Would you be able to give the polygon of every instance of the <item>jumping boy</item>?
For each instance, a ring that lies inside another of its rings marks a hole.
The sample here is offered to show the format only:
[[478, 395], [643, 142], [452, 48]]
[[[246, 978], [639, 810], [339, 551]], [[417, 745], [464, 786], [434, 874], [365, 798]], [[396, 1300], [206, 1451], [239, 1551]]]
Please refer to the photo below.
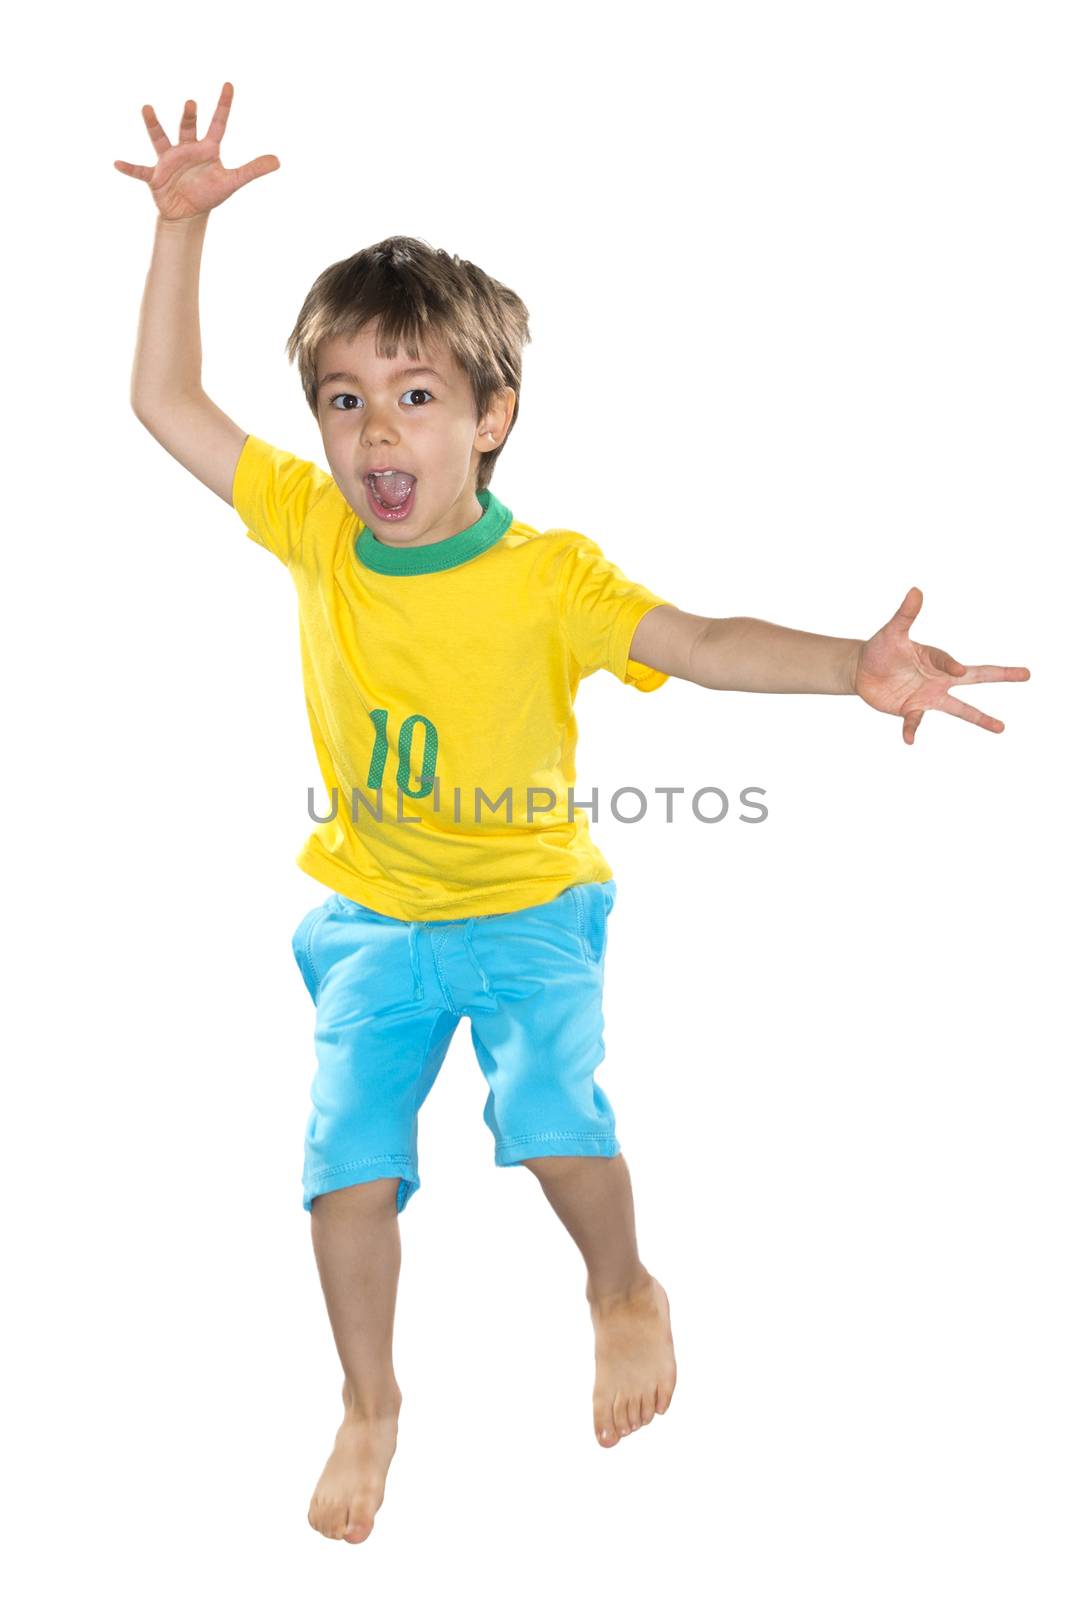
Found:
[[594, 1431], [605, 1447], [667, 1410], [677, 1381], [667, 1295], [638, 1258], [631, 1187], [610, 1104], [593, 1077], [603, 1052], [601, 1003], [608, 923], [617, 887], [574, 800], [575, 694], [582, 678], [603, 667], [644, 693], [677, 676], [710, 689], [858, 695], [875, 709], [901, 717], [909, 745], [926, 709], [941, 709], [998, 733], [1004, 724], [947, 694], [954, 685], [1027, 679], [1027, 668], [969, 667], [907, 636], [923, 597], [913, 587], [891, 620], [868, 641], [804, 633], [747, 617], [716, 619], [686, 612], [624, 576], [591, 540], [569, 530], [539, 531], [516, 520], [488, 486], [517, 412], [528, 314], [519, 297], [472, 264], [407, 237], [391, 238], [325, 270], [310, 289], [289, 342], [332, 474], [244, 432], [213, 404], [200, 385], [199, 267], [208, 213], [237, 189], [281, 165], [272, 155], [227, 172], [218, 155], [234, 90], [227, 82], [205, 138], [197, 140], [195, 102], [186, 101], [178, 145], [171, 145], [149, 105], [142, 110], [158, 163], [115, 167], [148, 183], [159, 211], [130, 391], [134, 412], [165, 449], [237, 511], [250, 536], [285, 564], [298, 591], [303, 675], [314, 746], [334, 812], [318, 824], [296, 860], [332, 893], [301, 921], [293, 951], [316, 1008], [317, 1065], [305, 1142], [303, 1200], [343, 1374], [344, 1419], [311, 1501], [308, 1521], [324, 1535], [357, 1543], [369, 1537], [396, 1444], [400, 1397], [391, 1352], [400, 1252], [398, 1215], [418, 1187], [416, 1121], [462, 1015], [490, 1090], [484, 1113], [499, 1165], [528, 1165], [584, 1257], [595, 1340]]

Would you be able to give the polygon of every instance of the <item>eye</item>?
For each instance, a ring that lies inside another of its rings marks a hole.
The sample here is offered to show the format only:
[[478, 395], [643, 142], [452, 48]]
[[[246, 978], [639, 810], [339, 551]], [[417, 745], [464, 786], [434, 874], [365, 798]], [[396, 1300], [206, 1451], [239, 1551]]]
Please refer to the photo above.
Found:
[[[345, 405], [336, 405], [336, 401], [355, 400], [359, 398], [347, 392], [341, 392], [331, 397], [328, 402], [328, 408], [343, 411], [354, 409]], [[433, 397], [430, 391], [426, 389], [408, 389], [404, 394], [422, 394], [432, 401]], [[416, 409], [424, 408], [425, 402], [407, 408]]]

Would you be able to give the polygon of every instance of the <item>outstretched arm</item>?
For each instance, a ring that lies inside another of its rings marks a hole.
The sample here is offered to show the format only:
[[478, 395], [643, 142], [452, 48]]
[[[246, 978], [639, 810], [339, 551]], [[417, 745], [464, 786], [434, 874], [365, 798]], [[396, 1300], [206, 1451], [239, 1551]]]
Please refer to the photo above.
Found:
[[209, 213], [249, 182], [281, 167], [277, 157], [267, 154], [232, 170], [223, 167], [220, 149], [233, 97], [233, 85], [227, 81], [203, 138], [197, 138], [196, 101], [186, 100], [177, 143], [172, 145], [150, 105], [142, 106], [142, 116], [157, 157], [154, 167], [114, 161], [115, 169], [146, 184], [158, 209], [154, 247], [142, 302], [130, 392], [131, 405], [138, 419], [168, 452], [229, 505], [236, 468], [247, 434], [206, 395], [201, 383], [201, 341], [198, 306], [200, 263]]
[[911, 744], [925, 710], [935, 709], [955, 714], [991, 732], [1003, 731], [1004, 723], [949, 695], [948, 688], [976, 682], [1023, 681], [1031, 677], [1027, 667], [964, 666], [941, 649], [912, 642], [907, 633], [922, 605], [922, 592], [912, 587], [894, 616], [867, 641], [808, 633], [748, 617], [706, 618], [665, 604], [652, 609], [638, 622], [629, 651], [634, 660], [708, 688], [763, 692], [856, 694], [875, 709], [904, 718], [904, 742]]

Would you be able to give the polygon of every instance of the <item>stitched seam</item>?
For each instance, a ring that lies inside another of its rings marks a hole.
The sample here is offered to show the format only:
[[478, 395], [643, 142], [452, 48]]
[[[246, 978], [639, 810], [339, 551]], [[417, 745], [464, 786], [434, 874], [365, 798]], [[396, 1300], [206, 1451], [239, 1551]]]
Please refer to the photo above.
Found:
[[309, 1181], [383, 1162], [389, 1162], [403, 1165], [414, 1176], [415, 1167], [410, 1157], [405, 1154], [387, 1154], [375, 1157], [364, 1158], [314, 1170], [308, 1174]]
[[310, 947], [310, 937], [317, 928], [329, 908], [328, 902], [318, 908], [318, 913], [305, 929], [302, 944], [302, 949], [306, 963], [313, 977], [316, 993], [316, 997], [322, 981], [321, 976], [311, 954]]
[[574, 892], [574, 900], [577, 913], [578, 933], [582, 953], [584, 959], [588, 965], [593, 965], [592, 953], [586, 932], [586, 924], [584, 899], [580, 891], [581, 887], [576, 885]]
[[497, 1148], [501, 1149], [520, 1144], [535, 1142], [545, 1142], [558, 1139], [582, 1140], [591, 1142], [616, 1143], [615, 1135], [584, 1132], [556, 1131], [557, 1132], [542, 1133], [511, 1137], [498, 1141]]
[[556, 564], [556, 585], [554, 595], [554, 602], [561, 638], [579, 679], [583, 674], [583, 666], [576, 656], [567, 628], [567, 621], [562, 599], [563, 593], [563, 582], [566, 562], [564, 557]]
[[454, 1014], [458, 1015], [453, 998], [445, 982], [434, 944], [431, 936], [430, 943], [431, 955], [441, 988], [447, 1002], [449, 1010]]
[[[473, 898], [484, 897], [488, 891], [483, 887], [423, 902], [422, 911], [443, 907], [451, 907]], [[356, 904], [378, 916], [385, 916], [394, 921], [405, 921], [416, 920], [422, 923], [431, 923], [437, 920], [423, 915], [413, 918], [406, 915], [378, 912], [338, 890], [343, 898], [350, 898]], [[520, 881], [523, 886], [538, 886], [548, 883], [560, 883], [569, 887], [573, 886], [573, 879], [568, 875], [545, 876]], [[504, 912], [489, 912], [478, 914], [479, 918], [492, 916], [513, 915], [514, 911]], [[513, 892], [520, 884], [513, 884], [495, 891], [500, 894]], [[516, 908], [521, 910], [538, 908], [552, 903], [544, 900], [535, 906]], [[317, 835], [312, 835], [307, 843], [313, 848], [317, 843]], [[333, 888], [333, 884], [321, 879], [325, 886]], [[439, 920], [463, 920], [462, 918]]]

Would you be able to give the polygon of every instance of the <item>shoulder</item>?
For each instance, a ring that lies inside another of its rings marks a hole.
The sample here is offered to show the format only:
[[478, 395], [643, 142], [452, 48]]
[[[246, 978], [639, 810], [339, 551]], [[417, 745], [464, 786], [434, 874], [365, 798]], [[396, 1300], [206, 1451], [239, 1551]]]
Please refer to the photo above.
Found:
[[277, 446], [250, 432], [246, 437], [238, 458], [236, 471], [238, 478], [250, 481], [272, 479], [277, 482], [300, 479], [320, 490], [335, 483], [332, 477], [314, 462]]
[[577, 530], [561, 527], [551, 527], [542, 530], [514, 519], [503, 542], [516, 552], [521, 552], [527, 561], [549, 579], [558, 582], [576, 561], [603, 559], [603, 551], [595, 541]]
[[332, 476], [313, 461], [276, 446], [258, 435], [247, 435], [236, 465], [232, 495], [233, 505], [252, 538], [269, 549], [289, 565], [297, 565], [316, 544], [333, 536], [355, 516]]

